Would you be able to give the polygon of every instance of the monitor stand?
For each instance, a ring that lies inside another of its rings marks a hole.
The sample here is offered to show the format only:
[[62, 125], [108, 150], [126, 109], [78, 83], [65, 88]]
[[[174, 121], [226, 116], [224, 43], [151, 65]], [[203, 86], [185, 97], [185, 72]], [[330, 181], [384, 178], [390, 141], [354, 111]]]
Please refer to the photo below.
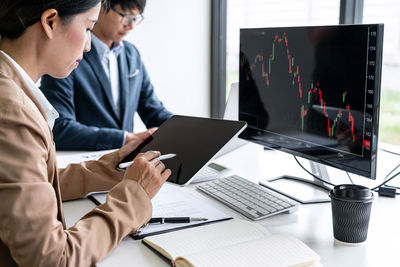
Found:
[[[285, 175], [279, 177], [263, 181], [260, 181], [260, 184], [280, 193], [299, 202], [303, 204], [320, 203], [331, 202], [328, 194], [331, 188], [320, 181], [314, 178], [313, 180], [292, 176]], [[312, 161], [310, 161], [311, 169], [313, 174], [322, 179], [329, 182], [329, 178], [326, 166]]]

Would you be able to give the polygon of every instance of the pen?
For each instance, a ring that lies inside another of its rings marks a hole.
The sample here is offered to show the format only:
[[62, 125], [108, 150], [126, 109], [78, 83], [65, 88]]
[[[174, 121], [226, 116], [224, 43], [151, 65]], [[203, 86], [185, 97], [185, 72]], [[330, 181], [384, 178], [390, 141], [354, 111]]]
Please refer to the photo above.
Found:
[[[172, 158], [176, 156], [176, 154], [164, 154], [166, 155], [162, 155], [157, 158], [157, 159], [162, 160], [164, 160]], [[120, 163], [118, 167], [121, 169], [124, 169], [128, 167], [133, 164], [133, 161], [128, 162]]]
[[207, 218], [191, 217], [153, 217], [155, 218], [151, 218], [148, 223], [158, 223], [162, 224], [167, 223], [188, 223], [196, 221], [205, 221], [209, 220]]

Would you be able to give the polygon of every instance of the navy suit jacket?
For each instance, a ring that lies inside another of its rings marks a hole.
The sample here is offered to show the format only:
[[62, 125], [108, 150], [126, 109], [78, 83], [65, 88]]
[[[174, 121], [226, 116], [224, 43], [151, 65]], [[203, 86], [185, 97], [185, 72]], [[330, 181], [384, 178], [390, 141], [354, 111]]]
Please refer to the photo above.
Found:
[[106, 75], [97, 52], [92, 44], [92, 50], [85, 53], [80, 65], [66, 79], [56, 79], [46, 75], [41, 78], [41, 89], [49, 101], [61, 115], [55, 122], [53, 133], [57, 149], [64, 150], [99, 150], [117, 148], [123, 146], [124, 131], [133, 132], [133, 113], [137, 112], [147, 128], [159, 126], [172, 115], [159, 100], [154, 92], [149, 76], [142, 61], [139, 53], [135, 46], [128, 42], [124, 41], [124, 47], [118, 58], [120, 82], [120, 116], [118, 116], [112, 97], [110, 82]]

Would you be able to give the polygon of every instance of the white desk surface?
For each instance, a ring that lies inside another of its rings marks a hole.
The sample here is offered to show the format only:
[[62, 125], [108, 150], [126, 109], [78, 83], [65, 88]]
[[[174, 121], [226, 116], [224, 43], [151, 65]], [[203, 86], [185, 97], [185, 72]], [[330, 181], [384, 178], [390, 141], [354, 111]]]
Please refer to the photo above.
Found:
[[[257, 221], [273, 233], [288, 233], [303, 241], [320, 255], [322, 266], [338, 266], [342, 267], [351, 266], [400, 266], [400, 259], [397, 254], [400, 250], [400, 198], [392, 198], [378, 197], [377, 193], [372, 208], [367, 241], [362, 245], [353, 247], [349, 246], [336, 245], [333, 240], [332, 220], [330, 203], [300, 205], [298, 211], [290, 214], [286, 213]], [[268, 179], [285, 174], [307, 177], [306, 173], [296, 164], [292, 156], [281, 152], [265, 150], [260, 146], [253, 144], [248, 144], [213, 161], [231, 168], [237, 174], [255, 182], [264, 179]], [[169, 263], [157, 255], [138, 241], [127, 236], [114, 251], [101, 262], [98, 266], [169, 266]], [[400, 162], [400, 157], [383, 152], [378, 153], [378, 179], [374, 181], [352, 175], [353, 181], [358, 184], [362, 184], [371, 187], [380, 183], [385, 175]], [[63, 203], [67, 226], [71, 226], [88, 211], [96, 206], [88, 199], [81, 199]], [[194, 185], [187, 185], [184, 189], [207, 201], [231, 216], [244, 219], [245, 217], [195, 189]], [[347, 175], [343, 172], [328, 167], [329, 176], [333, 177], [332, 182], [336, 184], [349, 183]], [[59, 152], [57, 156], [59, 164], [65, 166], [65, 162], [71, 159], [71, 153]], [[301, 160], [305, 167], [309, 167], [305, 160]]]

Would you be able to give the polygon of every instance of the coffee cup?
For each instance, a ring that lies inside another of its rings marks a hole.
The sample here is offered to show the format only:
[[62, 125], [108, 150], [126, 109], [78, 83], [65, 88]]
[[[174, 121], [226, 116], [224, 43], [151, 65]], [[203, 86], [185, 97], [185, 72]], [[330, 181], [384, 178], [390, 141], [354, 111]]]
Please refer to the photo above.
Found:
[[336, 243], [347, 245], [358, 245], [364, 243], [367, 238], [368, 229], [372, 203], [374, 197], [373, 194], [369, 188], [360, 185], [350, 184], [336, 185], [329, 193], [331, 200], [333, 227], [333, 232]]

